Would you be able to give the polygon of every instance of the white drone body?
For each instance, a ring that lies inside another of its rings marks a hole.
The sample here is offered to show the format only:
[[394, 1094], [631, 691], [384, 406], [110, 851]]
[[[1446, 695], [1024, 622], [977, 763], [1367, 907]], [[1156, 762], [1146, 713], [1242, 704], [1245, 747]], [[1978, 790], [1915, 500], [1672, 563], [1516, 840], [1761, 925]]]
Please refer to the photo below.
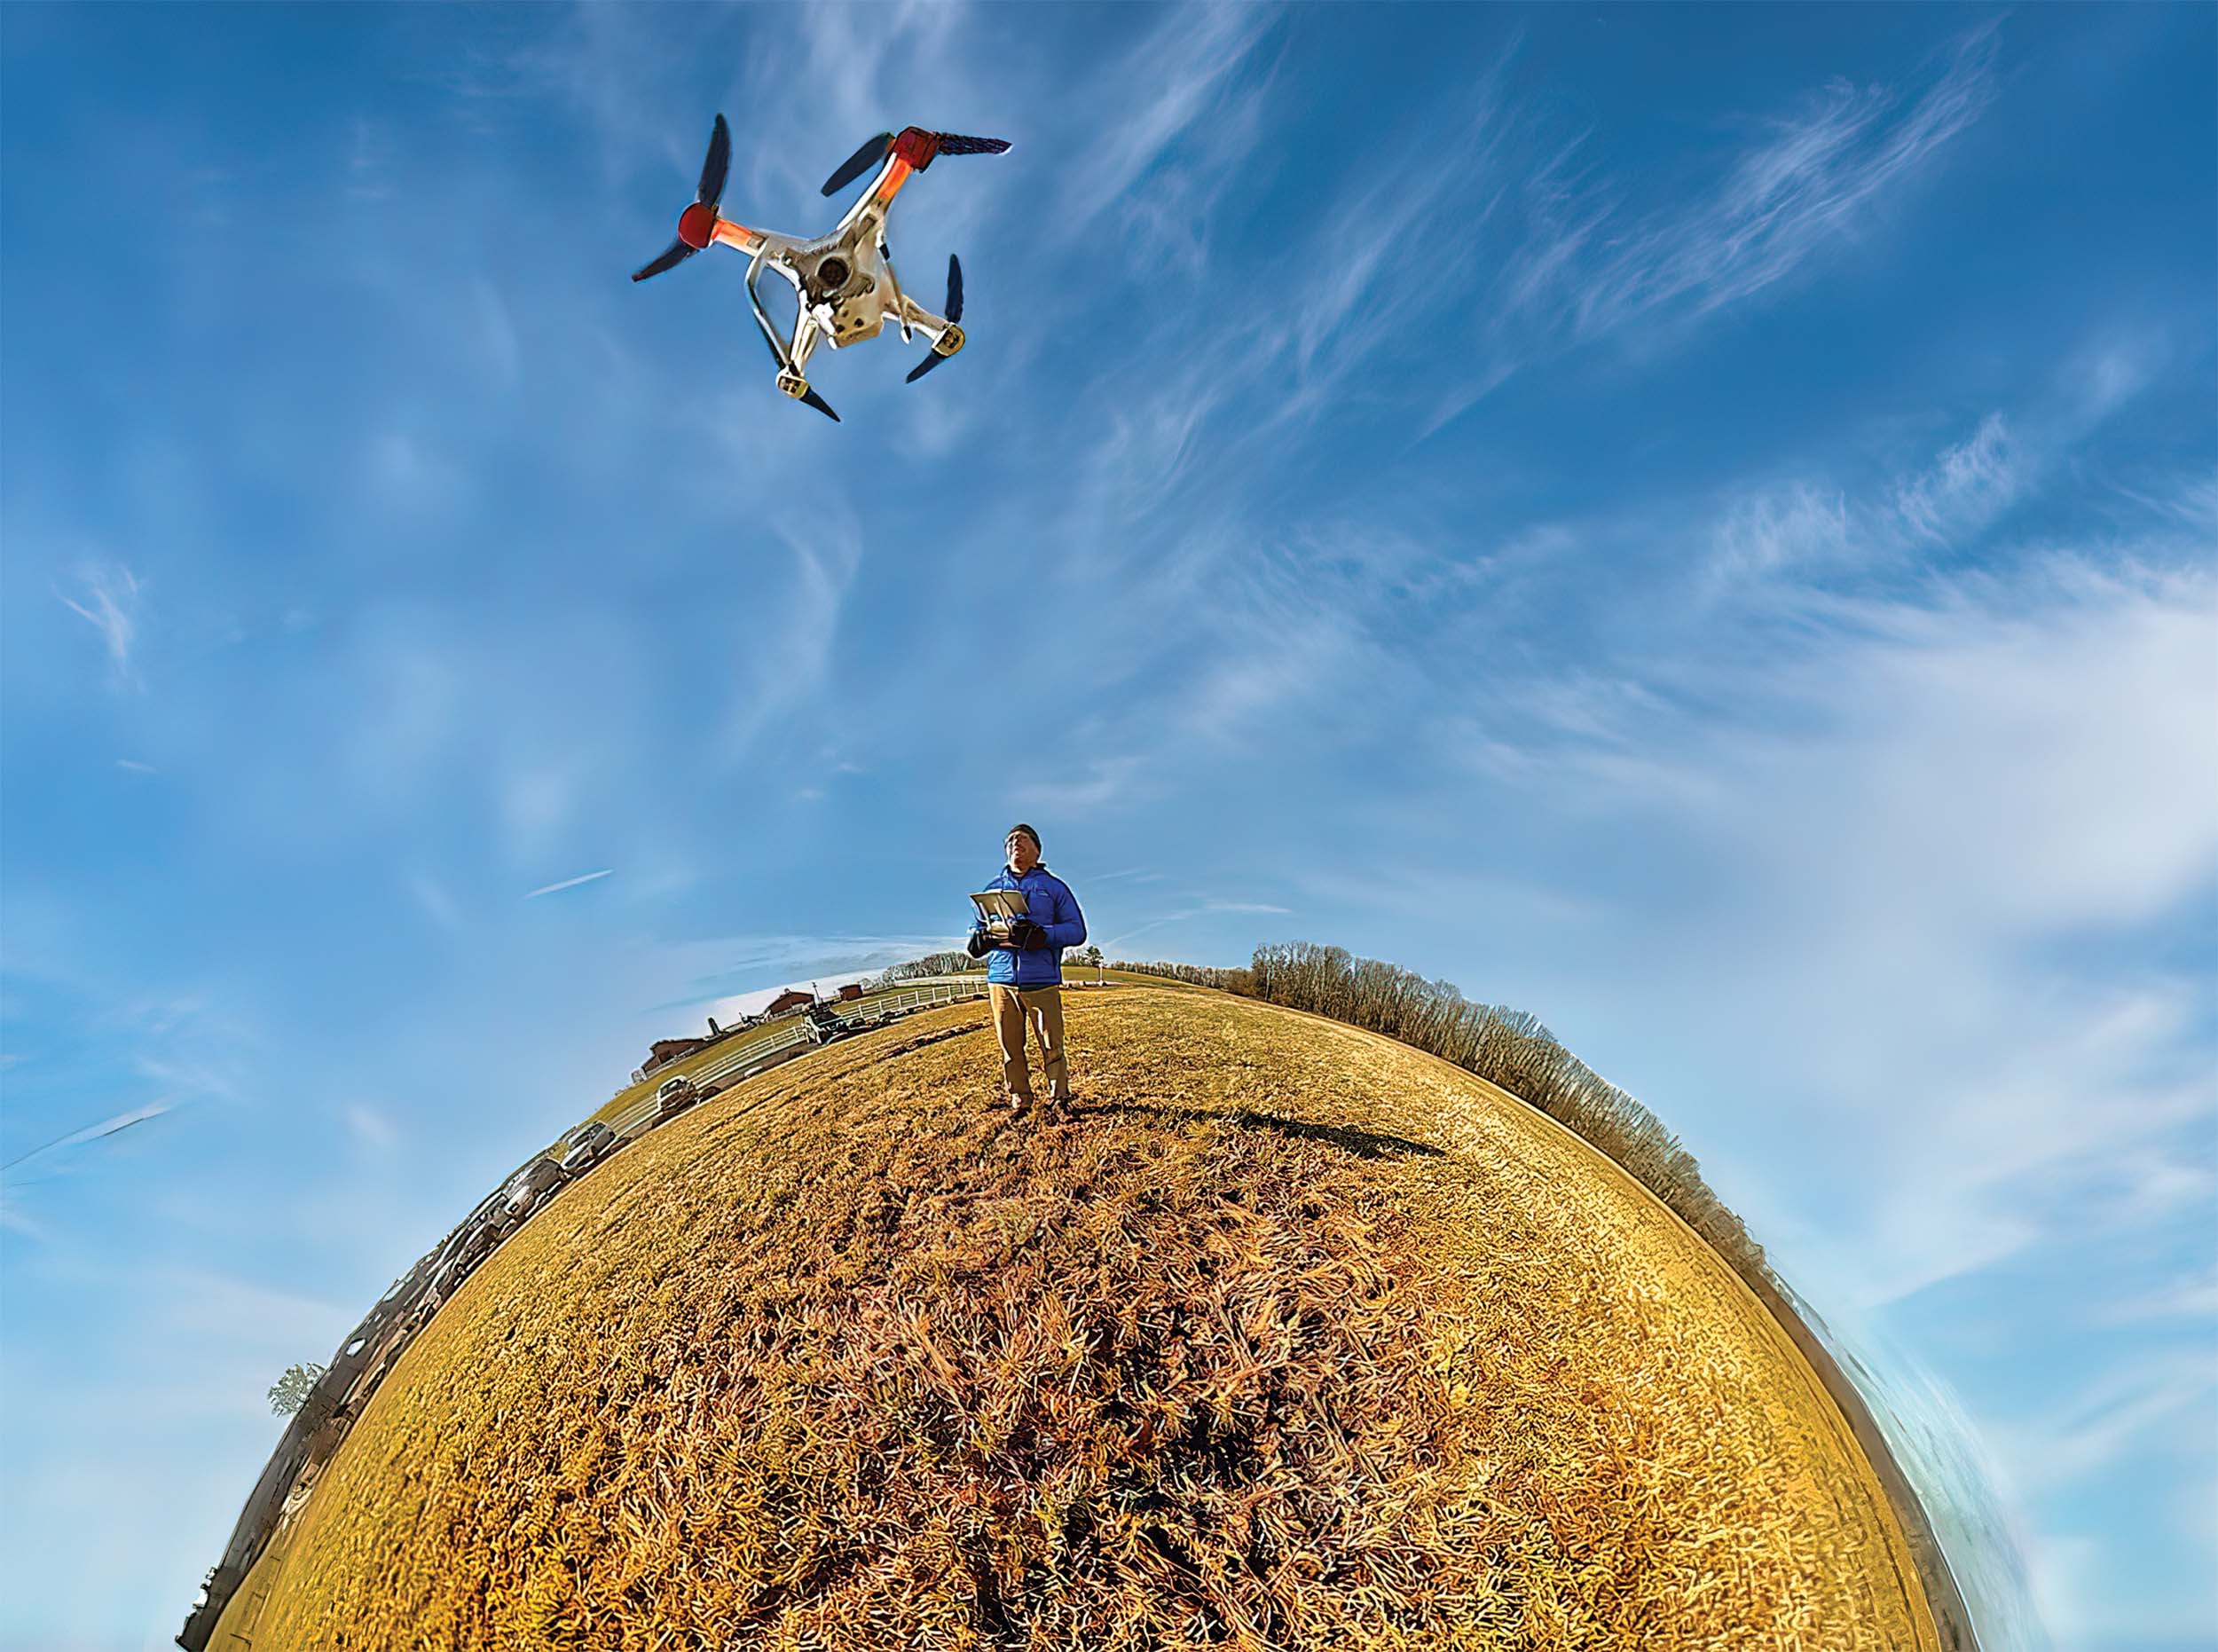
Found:
[[[884, 227], [893, 198], [911, 175], [925, 169], [939, 154], [1000, 153], [1011, 146], [1006, 141], [932, 132], [915, 127], [879, 135], [863, 145], [822, 186], [828, 198], [878, 161], [877, 177], [829, 236], [808, 240], [744, 226], [723, 217], [717, 208], [729, 161], [729, 128], [718, 114], [696, 201], [681, 216], [672, 246], [632, 277], [636, 281], [660, 273], [714, 242], [729, 246], [749, 256], [748, 290], [752, 312], [776, 363], [778, 389], [838, 421], [838, 414], [808, 386], [806, 366], [820, 342], [838, 349], [877, 336], [890, 319], [908, 341], [921, 334], [932, 350], [908, 376], [912, 382], [963, 346], [960, 263], [951, 255], [946, 315], [932, 313], [902, 291], [887, 251]], [[761, 301], [757, 282], [766, 267], [783, 276], [795, 288], [798, 311], [790, 340], [781, 338]]]

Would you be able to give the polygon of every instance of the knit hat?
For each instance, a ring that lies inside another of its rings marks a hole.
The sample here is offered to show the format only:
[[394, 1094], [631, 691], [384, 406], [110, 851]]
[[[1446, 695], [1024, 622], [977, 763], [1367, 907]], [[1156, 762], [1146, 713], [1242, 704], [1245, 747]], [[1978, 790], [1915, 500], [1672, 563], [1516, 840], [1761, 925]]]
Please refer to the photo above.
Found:
[[1036, 856], [1041, 851], [1041, 845], [1039, 836], [1033, 827], [1026, 823], [1019, 822], [1010, 829], [1009, 832], [1005, 834], [1005, 839], [1022, 834], [1031, 839]]

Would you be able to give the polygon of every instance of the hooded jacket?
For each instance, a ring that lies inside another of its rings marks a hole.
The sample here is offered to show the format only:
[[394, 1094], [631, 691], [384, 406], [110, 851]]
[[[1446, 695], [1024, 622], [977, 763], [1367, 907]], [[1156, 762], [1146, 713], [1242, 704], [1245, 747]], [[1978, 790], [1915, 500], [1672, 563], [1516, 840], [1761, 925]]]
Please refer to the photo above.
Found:
[[[1061, 985], [1061, 949], [1083, 944], [1087, 934], [1083, 916], [1071, 890], [1042, 863], [1036, 863], [1020, 878], [1006, 865], [984, 890], [1013, 890], [1025, 893], [1029, 920], [1045, 931], [1048, 945], [1034, 948], [994, 948], [988, 954], [987, 980], [1024, 989]], [[972, 908], [974, 932], [982, 927]]]

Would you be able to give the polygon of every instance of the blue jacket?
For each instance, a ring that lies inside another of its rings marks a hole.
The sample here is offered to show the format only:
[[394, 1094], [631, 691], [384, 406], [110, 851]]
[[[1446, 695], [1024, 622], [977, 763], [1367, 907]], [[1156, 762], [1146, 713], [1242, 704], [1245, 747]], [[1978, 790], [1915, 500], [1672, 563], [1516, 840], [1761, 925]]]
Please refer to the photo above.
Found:
[[[1047, 932], [1049, 946], [1033, 949], [995, 948], [988, 954], [988, 981], [1026, 988], [1061, 985], [1061, 949], [1083, 944], [1087, 934], [1083, 916], [1069, 887], [1038, 862], [1020, 880], [1006, 865], [984, 890], [1019, 890], [1026, 894], [1029, 918]], [[973, 907], [973, 930], [981, 927]]]

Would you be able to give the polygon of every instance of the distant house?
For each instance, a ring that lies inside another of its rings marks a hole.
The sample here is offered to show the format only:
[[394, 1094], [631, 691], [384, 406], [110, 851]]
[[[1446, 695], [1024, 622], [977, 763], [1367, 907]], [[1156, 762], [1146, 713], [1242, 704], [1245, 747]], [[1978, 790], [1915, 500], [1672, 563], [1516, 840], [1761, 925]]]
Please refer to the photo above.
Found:
[[650, 1055], [641, 1069], [642, 1075], [652, 1073], [660, 1067], [704, 1047], [707, 1041], [696, 1038], [656, 1041], [650, 1048]]
[[838, 997], [840, 1001], [853, 1001], [860, 999], [862, 995], [862, 989], [860, 983], [846, 983], [838, 988]]
[[814, 1002], [814, 995], [809, 992], [790, 989], [773, 1000], [762, 1012], [766, 1019], [783, 1014], [790, 1011], [804, 1007]]

